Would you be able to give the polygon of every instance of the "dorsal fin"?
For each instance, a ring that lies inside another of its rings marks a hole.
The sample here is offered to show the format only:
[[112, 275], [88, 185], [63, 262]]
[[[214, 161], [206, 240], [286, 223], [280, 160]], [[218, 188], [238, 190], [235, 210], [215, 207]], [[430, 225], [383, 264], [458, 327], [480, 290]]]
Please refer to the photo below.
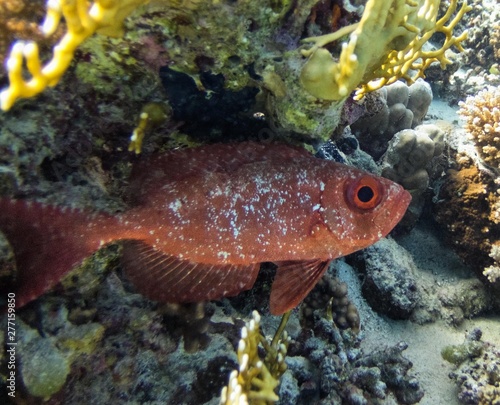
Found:
[[330, 261], [312, 260], [314, 261], [286, 262], [277, 263], [278, 269], [274, 280], [272, 286], [270, 301], [270, 310], [273, 315], [280, 315], [289, 310], [293, 309], [303, 300], [316, 284], [328, 268]]
[[155, 155], [142, 159], [135, 163], [130, 178], [129, 194], [131, 202], [138, 204], [153, 193], [157, 192], [159, 184], [167, 188], [169, 183], [183, 180], [196, 175], [203, 171], [214, 172], [225, 172], [230, 173], [242, 165], [259, 161], [274, 160], [290, 160], [302, 156], [310, 156], [309, 152], [301, 148], [274, 143], [241, 142], [243, 143], [205, 145], [201, 147], [181, 149]]
[[177, 303], [194, 302], [217, 299], [224, 297], [233, 296], [252, 287], [259, 271], [259, 264], [241, 265], [214, 265], [195, 263], [165, 254], [144, 242], [135, 240], [128, 240], [124, 242], [123, 265], [127, 277], [142, 295], [156, 301]]
[[103, 229], [115, 227], [114, 219], [104, 214], [94, 214], [78, 210], [44, 205], [40, 203], [21, 200], [0, 199], [0, 229], [6, 236], [14, 251], [18, 271], [16, 283], [18, 287], [16, 299], [16, 305], [20, 307], [35, 299], [59, 282], [63, 276], [101, 246], [101, 235], [105, 233]]

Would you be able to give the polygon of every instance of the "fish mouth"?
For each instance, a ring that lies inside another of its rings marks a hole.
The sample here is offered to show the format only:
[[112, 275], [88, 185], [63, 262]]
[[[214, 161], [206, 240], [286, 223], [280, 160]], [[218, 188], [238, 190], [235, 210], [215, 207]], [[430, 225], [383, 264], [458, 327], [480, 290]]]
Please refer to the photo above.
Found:
[[384, 236], [390, 232], [401, 220], [405, 214], [412, 199], [411, 194], [400, 185], [389, 180], [384, 181], [387, 192], [385, 200], [382, 205], [381, 214], [376, 221], [383, 230]]
[[402, 219], [406, 212], [412, 200], [412, 197], [409, 191], [405, 190], [401, 185], [398, 185], [400, 189], [394, 194], [392, 201], [389, 208], [389, 212], [391, 213], [391, 216], [394, 220], [392, 227], [393, 227]]
[[401, 185], [401, 192], [400, 192], [398, 197], [397, 198], [400, 204], [405, 207], [404, 210], [405, 213], [407, 209], [412, 200], [412, 197], [409, 191], [405, 190]]

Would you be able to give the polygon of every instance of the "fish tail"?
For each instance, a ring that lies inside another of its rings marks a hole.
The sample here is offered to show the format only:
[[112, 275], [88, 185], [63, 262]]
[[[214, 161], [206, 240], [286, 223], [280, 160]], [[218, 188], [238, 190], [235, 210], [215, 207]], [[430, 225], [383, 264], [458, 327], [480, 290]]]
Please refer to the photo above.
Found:
[[4, 233], [14, 252], [17, 270], [14, 286], [9, 286], [16, 295], [16, 306], [21, 307], [40, 296], [60, 281], [63, 276], [102, 246], [113, 239], [109, 235], [102, 238], [107, 229], [113, 229], [117, 222], [115, 218], [104, 214], [94, 214], [79, 210], [47, 205], [36, 202], [6, 199], [1, 198], [0, 203], [0, 230]]

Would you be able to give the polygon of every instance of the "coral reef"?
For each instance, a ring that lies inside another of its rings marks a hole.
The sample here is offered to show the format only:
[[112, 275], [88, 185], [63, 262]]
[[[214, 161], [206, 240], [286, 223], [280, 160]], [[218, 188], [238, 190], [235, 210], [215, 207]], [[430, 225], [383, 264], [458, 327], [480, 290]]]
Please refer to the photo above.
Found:
[[[299, 87], [298, 78], [301, 62], [298, 52], [283, 54], [284, 50], [296, 49], [304, 25], [313, 19], [315, 0], [305, 0], [299, 4], [277, 3], [264, 10], [255, 7], [249, 2], [240, 2], [227, 7], [220, 4], [208, 5], [203, 2], [174, 3], [164, 2], [153, 2], [127, 27], [132, 28], [124, 39], [131, 46], [134, 57], [127, 56], [129, 66], [138, 63], [158, 71], [159, 66], [174, 65], [177, 71], [193, 75], [208, 71], [225, 74], [225, 89], [237, 91], [249, 86], [260, 87], [263, 91], [267, 121], [272, 127], [257, 129], [266, 136], [294, 132], [313, 139], [327, 140], [338, 122], [341, 103], [329, 103], [320, 107]], [[76, 61], [77, 70], [85, 76], [80, 64], [89, 58], [76, 52], [77, 47], [95, 32], [110, 35], [122, 35], [123, 19], [146, 0], [129, 0], [124, 3], [111, 2], [106, 4], [96, 1], [88, 5], [80, 3], [79, 12], [68, 3], [51, 3], [42, 30], [47, 36], [54, 31], [62, 17], [70, 21], [51, 61], [44, 66], [39, 62], [37, 42], [16, 43], [9, 58], [8, 72], [11, 86], [2, 92], [2, 108], [8, 110], [18, 97], [31, 97], [58, 82], [72, 60]], [[411, 42], [408, 49], [418, 48], [430, 38], [435, 23], [437, 31], [445, 33], [446, 39], [443, 49], [434, 52], [425, 64], [435, 59], [444, 62], [444, 49], [454, 44], [458, 46], [463, 36], [455, 37], [451, 34], [453, 27], [467, 9], [466, 2], [452, 19], [457, 3], [453, 1], [448, 12], [438, 21], [417, 17], [423, 10], [433, 14], [437, 10], [433, 1], [427, 0], [411, 6], [404, 1], [398, 0], [385, 11], [394, 16], [394, 25], [388, 24], [388, 38], [403, 30], [406, 43], [416, 35], [420, 40]], [[366, 12], [358, 26], [362, 40], [358, 48], [365, 53], [363, 44], [370, 35], [370, 26], [377, 18], [375, 12], [385, 3], [372, 0], [366, 6]], [[332, 19], [336, 21], [329, 29], [339, 27], [341, 16], [347, 12], [335, 3]], [[233, 42], [220, 47], [220, 38], [230, 37], [235, 32], [240, 33]], [[411, 21], [403, 23], [397, 10], [410, 11]], [[24, 81], [22, 63], [25, 58], [32, 78]], [[119, 56], [112, 50], [108, 55], [111, 61], [125, 63]], [[388, 65], [382, 68], [393, 71], [393, 77], [400, 77], [397, 67]], [[93, 74], [99, 75], [99, 69], [93, 68], [86, 73], [88, 81]], [[407, 53], [413, 57], [427, 55], [419, 51]], [[384, 61], [377, 60], [370, 63], [374, 69]], [[92, 46], [92, 52], [98, 51], [99, 38]], [[397, 52], [387, 60], [393, 61], [401, 57]], [[418, 26], [422, 31], [421, 38], [414, 33]], [[109, 77], [126, 77], [126, 73]], [[335, 35], [347, 28], [343, 26]], [[212, 21], [216, 14], [218, 18], [217, 22]], [[144, 27], [156, 27], [150, 31]], [[449, 26], [443, 25], [448, 20]]]
[[499, 46], [499, 37], [498, 22], [500, 17], [500, 13], [494, 3], [482, 2], [478, 0], [472, 0], [472, 9], [470, 13], [470, 23], [468, 27], [468, 36], [464, 42], [464, 55], [466, 58], [466, 64], [475, 68], [480, 67], [486, 71], [490, 69], [492, 65], [500, 61]]
[[413, 364], [402, 355], [407, 346], [404, 342], [392, 347], [382, 348], [371, 353], [365, 353], [357, 347], [359, 342], [349, 330], [341, 331], [335, 325], [323, 318], [318, 318], [311, 330], [304, 330], [290, 344], [287, 362], [290, 372], [299, 382], [297, 403], [302, 404], [314, 402], [325, 403], [340, 403], [369, 404], [384, 400], [391, 404], [391, 400], [401, 404], [411, 404], [418, 403], [424, 394], [417, 380], [409, 372]]
[[500, 82], [500, 76], [498, 72], [498, 59], [495, 55], [498, 44], [498, 22], [500, 18], [500, 11], [495, 1], [471, 0], [472, 10], [467, 14], [468, 18], [463, 20], [460, 24], [469, 34], [463, 43], [464, 52], [460, 54], [450, 54], [449, 58], [453, 61], [452, 69], [447, 71], [444, 75], [433, 68], [427, 77], [431, 82], [433, 89], [439, 96], [448, 100], [454, 104], [463, 100], [466, 96], [475, 95], [488, 86], [498, 86]]
[[459, 102], [460, 108], [459, 112], [465, 122], [464, 126], [475, 142], [478, 153], [484, 162], [495, 169], [500, 171], [500, 87], [490, 87], [481, 91], [477, 95], [468, 97], [464, 102]]
[[[325, 139], [335, 136], [320, 152], [376, 172], [381, 170], [358, 146], [355, 138], [343, 127], [380, 108], [390, 112], [382, 132], [367, 116], [370, 132], [360, 148], [381, 158], [395, 132], [422, 124], [409, 118], [423, 115], [431, 93], [420, 80], [410, 87], [400, 81], [364, 96], [361, 104], [351, 99], [330, 102], [314, 98], [298, 80], [306, 62], [300, 53], [300, 38], [335, 33], [362, 18], [366, 23], [370, 14], [362, 14], [367, 0], [314, 0], [255, 2], [249, 0], [216, 2], [155, 0], [123, 21], [125, 33], [117, 39], [93, 34], [75, 49], [72, 62], [55, 88], [47, 88], [36, 98], [17, 101], [8, 113], [0, 113], [0, 194], [115, 213], [125, 211], [124, 191], [135, 154], [139, 149], [146, 158], [154, 151], [205, 142], [245, 139], [303, 141], [316, 147]], [[251, 310], [257, 306], [261, 312], [260, 331], [254, 327], [252, 337], [269, 341], [278, 320], [265, 314], [273, 272], [268, 269], [259, 286], [237, 298], [216, 303], [161, 307], [137, 294], [121, 275], [117, 245], [96, 254], [72, 273], [53, 291], [18, 312], [20, 336], [30, 341], [19, 355], [18, 393], [20, 403], [35, 403], [50, 396], [49, 403], [215, 403], [232, 370], [240, 370], [238, 340], [245, 321], [251, 322]], [[424, 168], [436, 193], [436, 215], [457, 251], [491, 287], [471, 278], [445, 284], [428, 269], [418, 268], [392, 241], [374, 248], [356, 262], [364, 286], [364, 293], [376, 309], [391, 316], [424, 323], [442, 319], [449, 325], [458, 325], [491, 307], [489, 288], [498, 285], [500, 202], [496, 177], [486, 168], [459, 155], [457, 166], [441, 181], [432, 181], [444, 171], [434, 167], [435, 158]], [[410, 359], [415, 355], [403, 344], [371, 351], [361, 345], [366, 335], [379, 332], [367, 329], [341, 282], [329, 274], [290, 318], [287, 369], [274, 383], [281, 404], [327, 403], [418, 403], [426, 387], [413, 377]], [[437, 80], [448, 81], [445, 93], [452, 101], [474, 93], [499, 77], [494, 64], [498, 63], [499, 33], [485, 22], [498, 20], [497, 4], [472, 0], [474, 8], [456, 23], [457, 13], [427, 43], [425, 51], [441, 53], [456, 33], [468, 28], [470, 37], [464, 40], [465, 58], [448, 50], [442, 57], [453, 62], [452, 69], [431, 76], [434, 91]], [[69, 31], [63, 19], [54, 34], [46, 39], [35, 24], [43, 20], [45, 1], [6, 0], [0, 4], [0, 54], [6, 55], [8, 44], [17, 39], [36, 42], [40, 47], [40, 60], [51, 61], [53, 46]], [[498, 363], [498, 350], [478, 340], [477, 344], [449, 349], [447, 356], [460, 366], [456, 378], [464, 383], [464, 401], [486, 404], [499, 396], [486, 377]], [[7, 289], [15, 276], [9, 243], [0, 242], [0, 268], [7, 270]], [[332, 42], [315, 50], [330, 53], [335, 64], [342, 45]], [[408, 92], [420, 86], [413, 100], [425, 101], [414, 110]], [[145, 141], [128, 144], [135, 127]], [[441, 16], [458, 3], [439, 2]], [[265, 363], [266, 346], [253, 351]], [[1, 319], [0, 341], [5, 342], [5, 317]], [[421, 155], [399, 154], [407, 162]], [[6, 74], [0, 73], [1, 86], [8, 84]], [[5, 370], [5, 357], [0, 356], [0, 370]], [[436, 2], [404, 2], [398, 4], [431, 4]], [[28, 80], [29, 69], [23, 68], [23, 79]], [[421, 282], [427, 270], [431, 281]], [[458, 69], [465, 59], [468, 70]], [[437, 70], [438, 62], [425, 72]], [[404, 38], [414, 34], [405, 29]], [[54, 373], [46, 374], [47, 365]]]
[[482, 334], [481, 330], [476, 328], [467, 334], [464, 343], [456, 346], [449, 346], [443, 349], [442, 355], [444, 359], [456, 365], [456, 369], [448, 376], [455, 381], [459, 387], [458, 399], [464, 404], [493, 405], [500, 403], [500, 349], [491, 344], [481, 341]]

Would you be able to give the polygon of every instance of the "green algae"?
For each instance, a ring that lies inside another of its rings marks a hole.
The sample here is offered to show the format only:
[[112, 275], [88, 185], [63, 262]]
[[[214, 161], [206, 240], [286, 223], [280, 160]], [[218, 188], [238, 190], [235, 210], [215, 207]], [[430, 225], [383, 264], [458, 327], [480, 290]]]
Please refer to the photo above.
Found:
[[480, 356], [483, 351], [483, 343], [476, 341], [466, 341], [465, 343], [457, 345], [450, 345], [445, 347], [441, 352], [443, 359], [455, 365], [459, 365], [469, 359], [475, 358]]

